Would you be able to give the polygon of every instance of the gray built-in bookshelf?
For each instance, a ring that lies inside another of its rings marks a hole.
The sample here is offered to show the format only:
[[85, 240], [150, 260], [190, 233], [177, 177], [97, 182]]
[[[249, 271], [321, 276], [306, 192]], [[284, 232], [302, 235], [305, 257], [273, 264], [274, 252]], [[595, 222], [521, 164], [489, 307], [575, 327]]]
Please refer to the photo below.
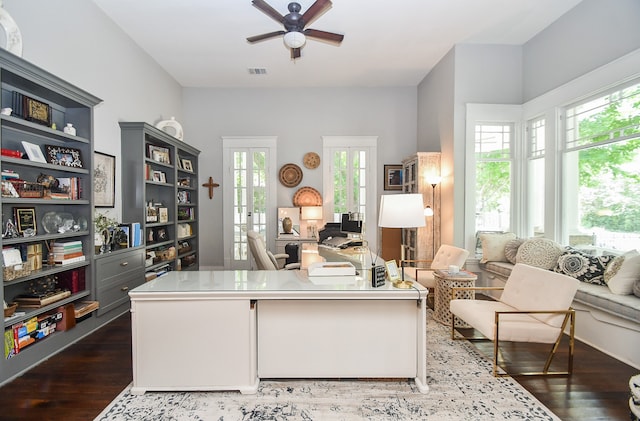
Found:
[[[101, 101], [97, 97], [0, 48], [0, 70], [1, 98], [0, 131], [2, 179], [2, 233], [3, 263], [1, 296], [6, 303], [20, 302], [14, 313], [4, 319], [4, 353], [0, 363], [0, 383], [4, 383], [97, 328], [101, 322], [93, 310], [77, 318], [77, 311], [95, 298], [95, 284], [92, 274], [94, 243], [92, 188], [93, 146], [93, 107]], [[68, 122], [73, 124], [75, 134], [63, 131]], [[48, 262], [50, 248], [54, 248], [57, 255]]]
[[166, 132], [146, 123], [140, 122], [120, 122], [121, 136], [123, 195], [123, 222], [140, 221], [146, 254], [145, 265], [148, 280], [167, 271], [180, 270], [198, 270], [199, 265], [198, 210], [198, 158], [200, 151]]

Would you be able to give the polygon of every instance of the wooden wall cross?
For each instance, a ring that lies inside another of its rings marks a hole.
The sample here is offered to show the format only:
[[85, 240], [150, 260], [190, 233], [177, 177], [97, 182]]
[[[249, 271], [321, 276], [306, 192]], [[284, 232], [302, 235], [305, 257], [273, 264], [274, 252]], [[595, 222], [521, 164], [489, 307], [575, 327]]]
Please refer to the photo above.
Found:
[[220, 186], [219, 185], [219, 184], [213, 182], [213, 178], [211, 177], [209, 177], [208, 183], [206, 183], [202, 184], [203, 187], [207, 187], [209, 192], [209, 199], [212, 199], [213, 197], [213, 189]]

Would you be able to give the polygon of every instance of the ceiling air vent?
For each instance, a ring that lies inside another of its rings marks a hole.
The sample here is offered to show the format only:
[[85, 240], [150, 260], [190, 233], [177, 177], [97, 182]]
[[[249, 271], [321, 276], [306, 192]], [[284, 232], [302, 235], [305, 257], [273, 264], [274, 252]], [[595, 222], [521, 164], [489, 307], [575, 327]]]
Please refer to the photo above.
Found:
[[248, 68], [249, 74], [254, 75], [266, 75], [267, 73], [267, 72], [266, 68]]

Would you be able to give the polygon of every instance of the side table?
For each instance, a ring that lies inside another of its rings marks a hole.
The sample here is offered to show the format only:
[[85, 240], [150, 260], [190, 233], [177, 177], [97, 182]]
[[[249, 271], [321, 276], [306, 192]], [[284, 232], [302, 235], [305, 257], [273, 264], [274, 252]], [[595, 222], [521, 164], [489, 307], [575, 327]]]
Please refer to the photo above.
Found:
[[[435, 287], [434, 320], [448, 326], [451, 325], [451, 319], [452, 315], [450, 311], [451, 289], [459, 287], [475, 287], [475, 283], [477, 279], [477, 275], [469, 271], [461, 270], [457, 273], [453, 274], [446, 270], [434, 270]], [[461, 299], [474, 299], [475, 291], [460, 291], [456, 298]], [[456, 327], [466, 328], [471, 327], [465, 323], [461, 322]]]

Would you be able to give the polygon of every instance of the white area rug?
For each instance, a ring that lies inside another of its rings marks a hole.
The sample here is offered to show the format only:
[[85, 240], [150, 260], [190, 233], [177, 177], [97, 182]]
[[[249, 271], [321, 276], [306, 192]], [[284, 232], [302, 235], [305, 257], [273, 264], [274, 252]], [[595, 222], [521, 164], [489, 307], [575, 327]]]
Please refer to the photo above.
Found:
[[392, 381], [344, 380], [307, 380], [261, 381], [257, 395], [243, 395], [238, 392], [148, 392], [142, 396], [131, 395], [127, 387], [95, 420], [103, 421], [134, 420], [214, 420], [221, 421], [240, 420], [244, 421], [255, 420], [289, 421], [296, 420], [502, 420], [560, 420], [514, 380], [508, 377], [496, 378], [492, 375], [492, 364], [467, 341], [452, 341], [449, 336], [449, 329], [432, 320], [429, 312], [428, 319], [427, 365], [430, 391], [426, 394], [418, 393], [413, 380]]

